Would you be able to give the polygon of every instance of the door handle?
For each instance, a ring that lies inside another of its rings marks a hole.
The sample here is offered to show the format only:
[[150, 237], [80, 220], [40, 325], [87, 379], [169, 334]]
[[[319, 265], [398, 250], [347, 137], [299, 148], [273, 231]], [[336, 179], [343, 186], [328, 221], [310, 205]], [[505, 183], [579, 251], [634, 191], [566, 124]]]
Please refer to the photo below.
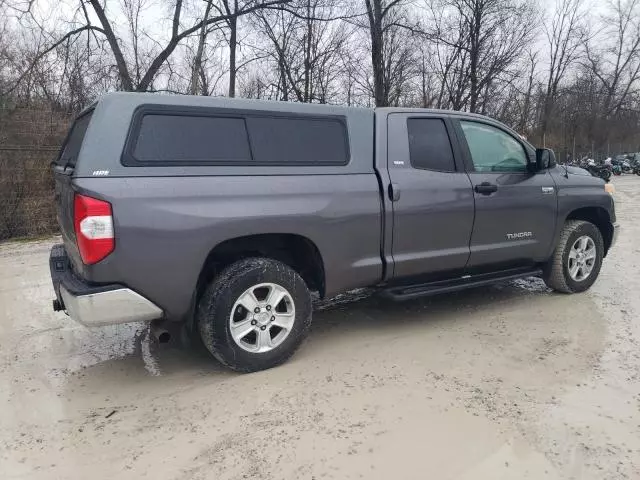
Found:
[[489, 195], [496, 192], [498, 190], [498, 186], [494, 184], [492, 184], [488, 182], [483, 182], [480, 184], [475, 186], [474, 191], [480, 194], [487, 195]]
[[390, 183], [388, 187], [388, 195], [390, 200], [394, 202], [399, 200], [400, 196], [400, 189], [397, 183]]

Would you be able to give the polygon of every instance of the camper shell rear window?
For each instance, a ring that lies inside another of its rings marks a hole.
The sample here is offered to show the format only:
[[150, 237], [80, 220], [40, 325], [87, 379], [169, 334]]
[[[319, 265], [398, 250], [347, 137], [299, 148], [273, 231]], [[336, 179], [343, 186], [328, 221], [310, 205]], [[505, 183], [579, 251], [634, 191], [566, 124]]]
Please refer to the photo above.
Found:
[[58, 165], [68, 167], [75, 167], [79, 153], [87, 130], [93, 114], [93, 110], [89, 110], [89, 111], [76, 118], [71, 127], [63, 144], [59, 154], [55, 162]]

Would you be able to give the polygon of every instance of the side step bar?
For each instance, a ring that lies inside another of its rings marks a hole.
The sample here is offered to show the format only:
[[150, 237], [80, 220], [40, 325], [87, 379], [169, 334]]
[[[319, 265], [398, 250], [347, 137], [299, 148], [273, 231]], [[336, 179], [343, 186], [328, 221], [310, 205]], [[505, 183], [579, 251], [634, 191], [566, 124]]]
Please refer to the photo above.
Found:
[[515, 269], [492, 273], [475, 275], [469, 275], [453, 279], [419, 284], [399, 286], [388, 288], [380, 292], [383, 296], [396, 301], [403, 301], [421, 297], [457, 291], [469, 288], [478, 287], [525, 277], [531, 277], [540, 276], [543, 271], [539, 268], [532, 268], [528, 269]]

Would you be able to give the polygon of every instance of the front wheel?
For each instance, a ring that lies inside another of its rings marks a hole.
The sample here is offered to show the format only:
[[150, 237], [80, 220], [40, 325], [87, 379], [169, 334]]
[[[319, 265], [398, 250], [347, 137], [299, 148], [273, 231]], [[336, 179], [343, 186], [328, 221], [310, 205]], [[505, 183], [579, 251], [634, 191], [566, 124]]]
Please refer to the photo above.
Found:
[[221, 363], [236, 371], [251, 372], [267, 369], [285, 362], [296, 350], [305, 338], [311, 322], [312, 308], [310, 292], [301, 276], [287, 265], [275, 260], [264, 258], [249, 258], [235, 263], [225, 269], [211, 282], [200, 299], [196, 318], [204, 345]]
[[565, 223], [556, 250], [544, 269], [543, 274], [544, 281], [550, 288], [563, 293], [575, 293], [585, 291], [593, 285], [599, 274], [604, 254], [604, 244], [602, 236], [598, 228], [590, 222], [578, 220], [570, 220]]

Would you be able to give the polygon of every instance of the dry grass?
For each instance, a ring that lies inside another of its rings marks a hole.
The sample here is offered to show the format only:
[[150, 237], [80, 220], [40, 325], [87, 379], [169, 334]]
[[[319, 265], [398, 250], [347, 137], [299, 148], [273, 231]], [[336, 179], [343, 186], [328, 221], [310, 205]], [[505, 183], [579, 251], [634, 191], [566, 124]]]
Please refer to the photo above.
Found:
[[31, 107], [27, 109], [17, 108], [0, 110], [0, 240], [18, 237], [31, 237], [57, 232], [57, 226], [53, 195], [53, 180], [49, 163], [55, 158], [58, 149], [63, 140], [72, 115], [67, 113], [56, 112], [49, 108], [38, 109]]

